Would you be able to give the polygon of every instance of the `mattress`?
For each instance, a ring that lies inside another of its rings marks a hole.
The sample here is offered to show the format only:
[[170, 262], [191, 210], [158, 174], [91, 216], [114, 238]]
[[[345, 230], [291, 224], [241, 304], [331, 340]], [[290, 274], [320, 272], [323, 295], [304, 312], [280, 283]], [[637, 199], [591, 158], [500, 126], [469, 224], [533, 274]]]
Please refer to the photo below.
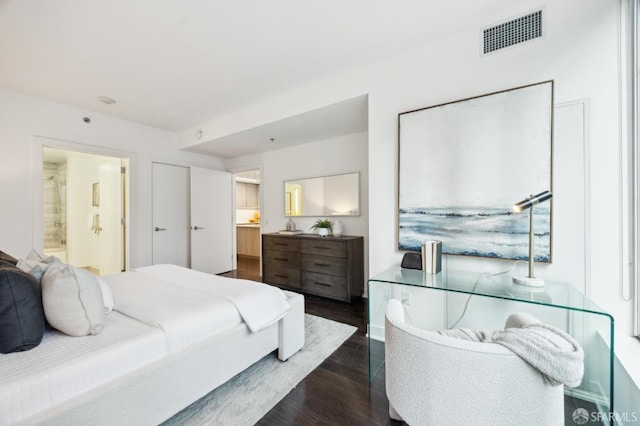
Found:
[[47, 331], [41, 344], [30, 351], [0, 355], [0, 425], [11, 424], [76, 396], [84, 392], [130, 372], [166, 356], [167, 352], [164, 334], [161, 330], [142, 323], [118, 312], [114, 311], [105, 316], [105, 328], [98, 336], [71, 337], [54, 330]]

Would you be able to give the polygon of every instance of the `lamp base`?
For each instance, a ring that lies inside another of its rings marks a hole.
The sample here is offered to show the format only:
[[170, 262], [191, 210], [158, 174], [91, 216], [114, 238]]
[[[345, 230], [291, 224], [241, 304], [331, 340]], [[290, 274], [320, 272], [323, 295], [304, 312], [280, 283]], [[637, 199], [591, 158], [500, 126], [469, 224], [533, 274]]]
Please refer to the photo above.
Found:
[[544, 285], [544, 280], [542, 279], [537, 278], [533, 277], [515, 277], [515, 275], [512, 279], [514, 283], [519, 285], [531, 287], [543, 287]]

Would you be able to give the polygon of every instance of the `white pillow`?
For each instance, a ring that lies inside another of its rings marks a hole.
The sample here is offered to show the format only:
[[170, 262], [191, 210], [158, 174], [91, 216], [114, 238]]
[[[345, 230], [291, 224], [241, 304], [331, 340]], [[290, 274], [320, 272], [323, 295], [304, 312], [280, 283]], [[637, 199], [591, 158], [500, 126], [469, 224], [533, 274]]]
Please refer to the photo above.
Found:
[[101, 290], [105, 309], [105, 313], [111, 313], [114, 308], [115, 304], [112, 292], [107, 282], [102, 279], [99, 275], [97, 278], [100, 285]]
[[41, 262], [48, 258], [34, 249], [32, 249], [26, 257], [27, 260], [32, 260], [40, 262]]
[[51, 265], [35, 260], [23, 259], [19, 259], [16, 266], [20, 269], [30, 274], [35, 277], [39, 284], [40, 283], [45, 271]]
[[45, 272], [42, 279], [42, 298], [45, 317], [50, 325], [66, 334], [73, 336], [98, 335], [102, 330], [104, 325], [105, 306], [103, 301], [101, 288], [97, 278], [89, 272], [69, 265], [52, 264]]
[[34, 249], [26, 256], [26, 260], [34, 261], [43, 263], [48, 264], [55, 264], [64, 265], [64, 262], [56, 256], [47, 256], [38, 252]]

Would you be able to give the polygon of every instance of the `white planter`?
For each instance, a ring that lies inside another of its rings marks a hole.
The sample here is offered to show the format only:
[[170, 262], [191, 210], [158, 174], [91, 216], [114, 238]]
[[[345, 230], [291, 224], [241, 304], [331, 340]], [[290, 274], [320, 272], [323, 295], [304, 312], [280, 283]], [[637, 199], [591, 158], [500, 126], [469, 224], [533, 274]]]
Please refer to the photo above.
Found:
[[327, 228], [318, 228], [318, 235], [320, 235], [322, 237], [327, 237], [329, 234], [329, 229]]
[[337, 220], [334, 220], [332, 228], [333, 228], [333, 232], [332, 233], [334, 237], [338, 237], [342, 236], [343, 232], [343, 229], [341, 224], [339, 220], [335, 219]]

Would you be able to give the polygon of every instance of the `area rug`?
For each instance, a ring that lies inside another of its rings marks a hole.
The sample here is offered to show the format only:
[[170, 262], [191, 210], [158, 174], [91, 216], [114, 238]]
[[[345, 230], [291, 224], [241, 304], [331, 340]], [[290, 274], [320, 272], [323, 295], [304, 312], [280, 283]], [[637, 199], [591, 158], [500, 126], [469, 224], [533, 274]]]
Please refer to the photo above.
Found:
[[297, 385], [305, 377], [319, 365], [356, 331], [356, 327], [311, 315], [305, 314], [305, 347], [285, 362], [279, 361], [274, 353], [265, 357], [243, 372], [172, 417], [163, 424], [168, 426], [179, 425], [253, 425], [267, 413]]

